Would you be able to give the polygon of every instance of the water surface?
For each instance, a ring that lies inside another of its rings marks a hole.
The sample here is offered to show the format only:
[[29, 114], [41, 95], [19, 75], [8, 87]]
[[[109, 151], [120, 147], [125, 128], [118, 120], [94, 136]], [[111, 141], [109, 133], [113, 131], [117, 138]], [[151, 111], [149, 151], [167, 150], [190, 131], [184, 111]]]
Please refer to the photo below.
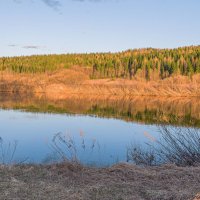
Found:
[[[17, 141], [18, 143], [14, 158], [16, 162], [22, 161], [28, 157], [28, 162], [41, 163], [47, 163], [57, 159], [57, 155], [55, 152], [55, 146], [52, 140], [58, 133], [67, 140], [73, 141], [73, 144], [76, 150], [75, 154], [82, 163], [93, 165], [109, 165], [118, 162], [127, 160], [127, 147], [132, 143], [138, 145], [143, 145], [154, 138], [159, 138], [158, 125], [163, 124], [192, 127], [199, 126], [199, 112], [198, 101], [195, 100], [187, 101], [163, 99], [160, 101], [157, 99], [118, 99], [113, 98], [105, 99], [84, 99], [76, 97], [58, 101], [52, 100], [23, 97], [15, 95], [1, 95], [0, 101], [1, 105], [0, 116], [0, 136], [3, 140], [4, 144], [4, 149], [9, 149], [9, 142]], [[66, 147], [59, 143], [60, 147], [63, 149]], [[65, 148], [66, 152], [70, 153]]]

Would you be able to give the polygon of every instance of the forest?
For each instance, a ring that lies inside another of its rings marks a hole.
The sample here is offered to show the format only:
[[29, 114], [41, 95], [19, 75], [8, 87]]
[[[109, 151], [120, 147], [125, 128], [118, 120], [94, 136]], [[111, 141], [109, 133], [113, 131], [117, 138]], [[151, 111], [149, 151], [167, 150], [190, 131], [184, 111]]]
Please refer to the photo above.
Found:
[[109, 78], [118, 78], [131, 79], [135, 77], [142, 78], [149, 80], [155, 80], [164, 79], [176, 75], [181, 75], [191, 77], [195, 74], [200, 73], [200, 46], [190, 46], [173, 49], [156, 49], [150, 48], [129, 50], [117, 53], [90, 53], [78, 54], [46, 55], [21, 56], [19, 57], [0, 57], [0, 72], [23, 73], [29, 73], [33, 74], [50, 72], [75, 66], [79, 66], [90, 70], [90, 76], [92, 79]]

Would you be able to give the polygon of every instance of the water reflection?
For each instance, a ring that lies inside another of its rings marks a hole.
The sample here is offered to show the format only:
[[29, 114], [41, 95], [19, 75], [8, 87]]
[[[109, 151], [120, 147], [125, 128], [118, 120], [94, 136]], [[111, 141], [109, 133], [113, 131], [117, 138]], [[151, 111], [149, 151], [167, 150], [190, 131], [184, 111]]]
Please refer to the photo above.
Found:
[[69, 96], [68, 98], [59, 100], [59, 98], [53, 99], [48, 99], [44, 96], [37, 97], [33, 96], [22, 96], [14, 94], [10, 95], [2, 94], [0, 96], [0, 108], [5, 109], [21, 109], [32, 112], [56, 113], [79, 114], [88, 115], [92, 115], [100, 117], [121, 119], [126, 121], [130, 121], [143, 123], [148, 124], [159, 124], [163, 123], [166, 124], [187, 126], [200, 127], [200, 102], [198, 98], [170, 98], [140, 97], [136, 97], [132, 98], [126, 97], [121, 98], [114, 96], [103, 97], [93, 96], [88, 97], [82, 96]]
[[[66, 99], [48, 99], [42, 95], [38, 97], [34, 96], [27, 96], [12, 94], [4, 94], [0, 93], [0, 137], [4, 139], [8, 143], [17, 140], [18, 144], [15, 154], [15, 161], [23, 160], [28, 157], [30, 162], [43, 163], [53, 162], [61, 157], [64, 148], [70, 159], [77, 155], [83, 163], [91, 165], [109, 165], [119, 161], [126, 161], [127, 157], [127, 146], [132, 142], [138, 145], [142, 145], [150, 140], [159, 137], [157, 124], [164, 124], [180, 126], [200, 127], [200, 103], [199, 99], [193, 98], [167, 98], [139, 97], [131, 98], [127, 97], [119, 98], [115, 96], [103, 97], [92, 96], [88, 97], [80, 96], [70, 96]], [[62, 151], [54, 145], [61, 145]], [[66, 144], [71, 150], [65, 148]], [[60, 134], [55, 137], [56, 133], [62, 133]], [[75, 150], [77, 154], [74, 154]]]
[[[64, 136], [73, 140], [75, 144], [78, 156], [83, 163], [91, 165], [109, 165], [119, 161], [126, 161], [127, 147], [131, 140], [141, 144], [148, 141], [148, 138], [144, 137], [144, 132], [148, 132], [156, 137], [158, 136], [157, 130], [156, 126], [137, 124], [114, 119], [98, 118], [87, 116], [54, 114], [32, 113], [10, 110], [0, 110], [0, 136], [7, 142], [16, 140], [18, 143], [17, 150], [15, 154], [15, 161], [23, 160], [28, 157], [30, 162], [41, 163], [48, 160], [47, 156], [56, 158], [56, 156], [52, 150], [52, 138], [55, 137], [55, 134], [61, 132]], [[16, 120], [11, 120], [9, 116], [13, 116]], [[27, 119], [27, 114], [33, 116], [28, 118]], [[33, 117], [37, 116], [37, 120]], [[84, 147], [85, 144], [85, 151]]]

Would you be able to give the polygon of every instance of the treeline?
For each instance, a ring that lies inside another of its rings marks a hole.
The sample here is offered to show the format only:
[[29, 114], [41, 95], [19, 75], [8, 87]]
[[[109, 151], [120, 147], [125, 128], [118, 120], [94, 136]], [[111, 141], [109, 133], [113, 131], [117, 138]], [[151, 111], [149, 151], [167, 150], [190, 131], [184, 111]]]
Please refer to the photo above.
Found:
[[43, 73], [60, 69], [65, 68], [69, 68], [73, 66], [77, 66], [86, 67], [91, 69], [91, 78], [127, 78], [131, 79], [135, 77], [145, 78], [147, 80], [152, 80], [163, 79], [169, 77], [173, 75], [183, 75], [192, 77], [193, 74], [200, 73], [200, 46], [189, 46], [191, 47], [186, 47], [174, 49], [154, 49], [150, 48], [146, 49], [142, 49], [130, 50], [118, 53], [102, 53], [80, 54], [51, 55], [33, 56], [11, 57], [4, 57], [0, 58], [0, 70], [5, 71], [19, 73]]

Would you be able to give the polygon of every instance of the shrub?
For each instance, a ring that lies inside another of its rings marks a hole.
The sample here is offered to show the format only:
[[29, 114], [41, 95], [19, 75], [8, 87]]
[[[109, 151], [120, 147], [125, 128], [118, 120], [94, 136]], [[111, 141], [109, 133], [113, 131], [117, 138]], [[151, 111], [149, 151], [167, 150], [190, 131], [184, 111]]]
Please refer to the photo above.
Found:
[[155, 144], [149, 143], [143, 148], [132, 145], [128, 148], [127, 153], [127, 160], [133, 162], [138, 165], [148, 166], [164, 164], [169, 164], [167, 163], [175, 164], [178, 166], [194, 166], [200, 164], [200, 130], [193, 128], [182, 128], [174, 127], [160, 126], [158, 127], [161, 137], [160, 139], [155, 141]]

